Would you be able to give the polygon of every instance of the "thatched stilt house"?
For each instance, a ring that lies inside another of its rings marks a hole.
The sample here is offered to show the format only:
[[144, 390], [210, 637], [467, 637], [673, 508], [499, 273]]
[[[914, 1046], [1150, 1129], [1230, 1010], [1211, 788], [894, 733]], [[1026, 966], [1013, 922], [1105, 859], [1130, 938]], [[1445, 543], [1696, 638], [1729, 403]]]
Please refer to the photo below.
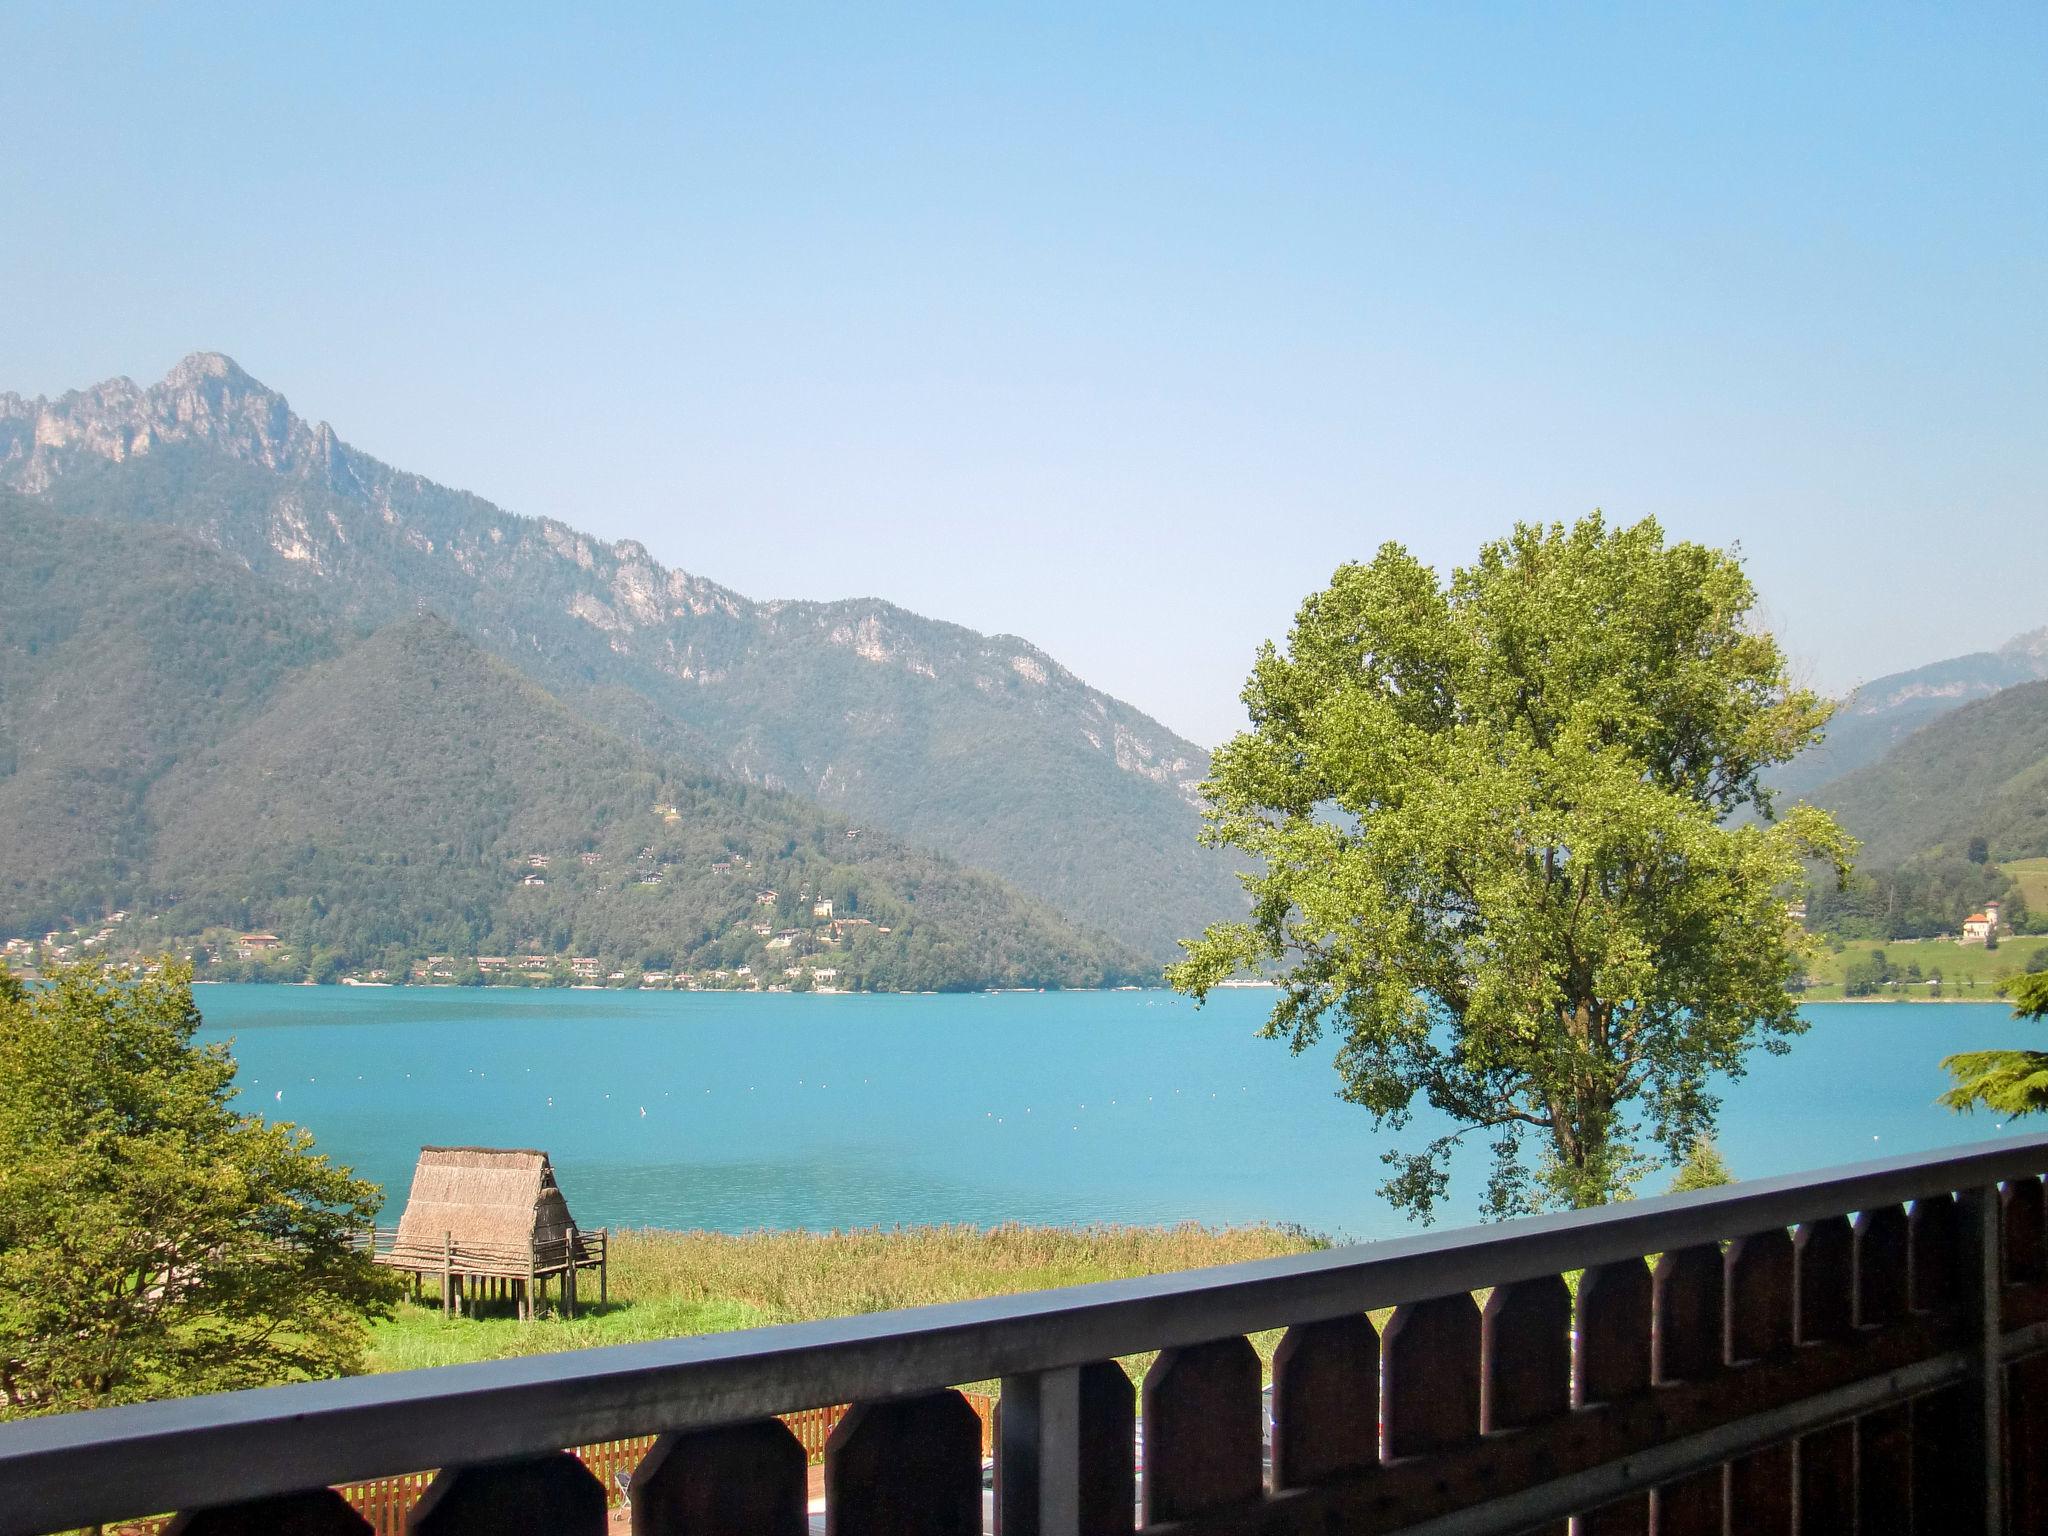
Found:
[[461, 1311], [464, 1297], [510, 1297], [518, 1302], [522, 1316], [532, 1317], [536, 1299], [553, 1276], [566, 1309], [574, 1315], [578, 1270], [597, 1268], [602, 1302], [608, 1293], [607, 1233], [581, 1231], [574, 1221], [545, 1151], [464, 1147], [422, 1147], [405, 1210], [395, 1231], [379, 1231], [374, 1244], [377, 1261], [413, 1273], [416, 1295], [429, 1275], [440, 1279], [444, 1310]]

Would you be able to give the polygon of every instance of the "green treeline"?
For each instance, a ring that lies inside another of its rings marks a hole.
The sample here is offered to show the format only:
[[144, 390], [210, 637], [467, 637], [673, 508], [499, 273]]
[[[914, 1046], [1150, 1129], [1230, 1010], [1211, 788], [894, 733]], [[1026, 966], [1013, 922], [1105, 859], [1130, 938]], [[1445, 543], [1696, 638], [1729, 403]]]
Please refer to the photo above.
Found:
[[1966, 918], [1992, 901], [2000, 904], [2002, 922], [2020, 933], [2034, 931], [2038, 918], [2029, 911], [2021, 886], [1996, 865], [1938, 851], [1893, 868], [1857, 873], [1842, 890], [1823, 880], [1808, 901], [1809, 927], [1847, 939], [1899, 940], [1953, 936]]

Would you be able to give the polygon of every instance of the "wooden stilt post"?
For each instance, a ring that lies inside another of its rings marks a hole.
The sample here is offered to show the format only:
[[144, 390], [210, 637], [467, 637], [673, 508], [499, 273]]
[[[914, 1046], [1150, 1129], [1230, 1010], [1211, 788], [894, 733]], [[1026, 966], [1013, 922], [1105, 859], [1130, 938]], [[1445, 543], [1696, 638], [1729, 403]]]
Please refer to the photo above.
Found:
[[567, 1227], [566, 1259], [563, 1278], [565, 1308], [568, 1316], [573, 1319], [576, 1310], [577, 1254], [577, 1228], [572, 1224]]
[[444, 1231], [444, 1240], [442, 1300], [444, 1316], [452, 1315], [454, 1308], [454, 1288], [452, 1231]]
[[536, 1315], [535, 1304], [535, 1267], [534, 1238], [530, 1232], [528, 1260], [525, 1286], [523, 1318], [528, 1321], [532, 1321]]

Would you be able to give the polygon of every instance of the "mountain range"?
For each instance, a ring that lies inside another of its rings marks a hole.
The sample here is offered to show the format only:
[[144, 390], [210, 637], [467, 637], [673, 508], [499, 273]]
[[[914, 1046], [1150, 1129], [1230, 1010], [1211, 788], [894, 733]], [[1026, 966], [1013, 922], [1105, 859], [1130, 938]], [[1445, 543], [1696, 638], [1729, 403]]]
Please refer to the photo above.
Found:
[[1144, 957], [998, 880], [834, 815], [801, 797], [689, 768], [591, 723], [430, 613], [367, 626], [341, 620], [209, 545], [163, 528], [62, 514], [0, 491], [0, 935], [133, 907], [135, 949], [228, 929], [270, 928], [287, 940], [292, 976], [408, 966], [421, 955], [592, 956], [611, 968], [748, 970], [778, 981], [788, 965], [840, 985], [923, 990], [955, 986], [1103, 985], [1150, 975]]
[[1997, 650], [1971, 653], [1881, 677], [1860, 685], [1840, 701], [1824, 739], [1770, 777], [1773, 786], [1792, 800], [1812, 794], [1830, 782], [1874, 763], [1912, 734], [1946, 714], [2014, 686], [2048, 678], [2048, 626], [2011, 639]]
[[149, 388], [121, 378], [50, 400], [0, 394], [0, 482], [53, 514], [177, 533], [341, 626], [369, 630], [425, 611], [544, 690], [572, 715], [669, 763], [810, 799], [828, 811], [992, 874], [1155, 961], [1173, 956], [1176, 940], [1244, 907], [1229, 859], [1196, 843], [1207, 754], [1131, 706], [1093, 689], [1029, 642], [925, 618], [874, 598], [833, 602], [755, 601], [697, 575], [663, 566], [635, 541], [605, 542], [552, 519], [524, 517], [385, 464], [293, 413], [285, 399], [218, 354], [194, 354]]
[[[871, 985], [1090, 983], [1152, 975], [1180, 939], [1243, 908], [1229, 858], [1197, 844], [1206, 754], [1131, 706], [1093, 689], [1031, 643], [925, 618], [880, 600], [758, 601], [552, 519], [519, 516], [369, 457], [216, 353], [198, 353], [146, 389], [121, 378], [53, 399], [0, 398], [0, 936], [140, 902], [183, 933], [211, 924], [293, 926], [300, 951], [392, 964], [414, 950], [596, 951], [644, 965], [770, 965], [764, 941], [799, 928], [813, 945], [810, 906], [830, 900], [848, 976]], [[1945, 932], [1973, 904], [2008, 890], [1998, 861], [2048, 854], [2048, 628], [2002, 646], [1877, 679], [1842, 700], [1826, 740], [1773, 776], [1779, 795], [1829, 806], [1863, 842], [1861, 885], [1833, 903], [1862, 923]]]

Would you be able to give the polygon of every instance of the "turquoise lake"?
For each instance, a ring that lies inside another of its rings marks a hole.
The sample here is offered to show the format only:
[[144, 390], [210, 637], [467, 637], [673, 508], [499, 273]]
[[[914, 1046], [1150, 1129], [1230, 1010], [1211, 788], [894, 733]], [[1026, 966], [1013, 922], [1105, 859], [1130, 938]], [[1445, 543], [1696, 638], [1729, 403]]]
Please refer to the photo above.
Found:
[[[1300, 1057], [1254, 1034], [1275, 996], [1261, 989], [1221, 993], [1202, 1011], [1167, 992], [934, 996], [813, 996], [565, 991], [305, 988], [213, 985], [196, 989], [208, 1039], [234, 1038], [244, 1107], [309, 1127], [323, 1150], [387, 1187], [394, 1222], [421, 1143], [529, 1146], [547, 1149], [582, 1224], [748, 1229], [940, 1222], [1293, 1222], [1333, 1235], [1364, 1239], [1410, 1229], [1376, 1194], [1385, 1147], [1422, 1144], [1432, 1125], [1423, 1114], [1398, 1139], [1334, 1096], [1333, 1044]], [[1993, 1137], [2015, 1128], [1937, 1108], [1944, 1053], [2026, 1040], [2030, 1030], [2002, 1005], [1816, 1005], [1804, 1010], [1813, 1025], [1786, 1056], [1754, 1055], [1748, 1077], [1726, 1089], [1720, 1145], [1739, 1177], [1794, 1171]], [[1447, 1221], [1471, 1220], [1484, 1160], [1477, 1152], [1458, 1172]]]

